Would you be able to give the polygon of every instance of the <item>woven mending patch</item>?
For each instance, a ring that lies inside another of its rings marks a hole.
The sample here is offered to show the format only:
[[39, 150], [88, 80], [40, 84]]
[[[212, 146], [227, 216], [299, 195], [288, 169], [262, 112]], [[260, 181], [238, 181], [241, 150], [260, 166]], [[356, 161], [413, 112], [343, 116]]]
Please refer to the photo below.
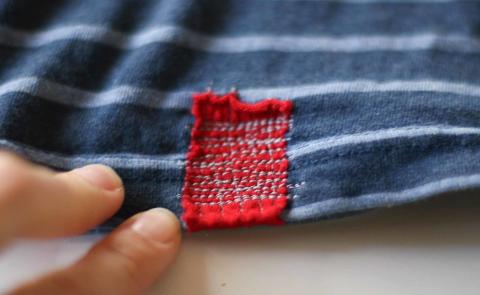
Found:
[[209, 92], [194, 95], [192, 112], [196, 120], [191, 135], [191, 141], [187, 159], [186, 172], [182, 198], [183, 219], [190, 231], [212, 228], [222, 228], [268, 224], [283, 224], [280, 215], [287, 204], [287, 177], [288, 161], [286, 157], [287, 142], [285, 137], [288, 130], [293, 104], [289, 101], [269, 99], [253, 104], [241, 103], [234, 92], [221, 97]]

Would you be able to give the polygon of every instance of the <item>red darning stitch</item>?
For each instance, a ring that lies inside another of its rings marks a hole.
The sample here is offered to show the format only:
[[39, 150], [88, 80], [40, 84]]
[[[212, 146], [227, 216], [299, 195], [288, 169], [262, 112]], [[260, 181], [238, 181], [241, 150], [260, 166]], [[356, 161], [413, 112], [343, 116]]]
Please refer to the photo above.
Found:
[[194, 94], [192, 112], [195, 118], [195, 123], [191, 133], [191, 141], [187, 159], [186, 172], [181, 203], [184, 210], [182, 218], [190, 231], [212, 228], [227, 228], [265, 224], [274, 225], [284, 223], [279, 216], [287, 204], [287, 177], [288, 161], [286, 157], [286, 148], [287, 142], [285, 136], [288, 130], [291, 113], [293, 106], [292, 102], [273, 99], [269, 99], [253, 104], [247, 104], [239, 101], [236, 93], [230, 93], [223, 96], [218, 96], [211, 92]]

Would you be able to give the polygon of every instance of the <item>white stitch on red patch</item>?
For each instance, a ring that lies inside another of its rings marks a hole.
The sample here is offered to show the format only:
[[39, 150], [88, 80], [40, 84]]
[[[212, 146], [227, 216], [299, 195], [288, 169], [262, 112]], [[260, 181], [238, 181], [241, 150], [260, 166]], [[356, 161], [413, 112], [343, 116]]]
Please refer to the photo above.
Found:
[[285, 136], [289, 128], [290, 117], [293, 106], [291, 101], [269, 99], [253, 104], [242, 103], [238, 99], [236, 93], [230, 93], [223, 96], [218, 96], [211, 92], [194, 95], [192, 112], [195, 117], [195, 122], [191, 135], [191, 141], [187, 159], [186, 172], [181, 203], [184, 210], [182, 217], [190, 231], [212, 228], [224, 228], [265, 224], [283, 224], [280, 215], [286, 206], [288, 198], [287, 179], [288, 161], [286, 157], [287, 140]]

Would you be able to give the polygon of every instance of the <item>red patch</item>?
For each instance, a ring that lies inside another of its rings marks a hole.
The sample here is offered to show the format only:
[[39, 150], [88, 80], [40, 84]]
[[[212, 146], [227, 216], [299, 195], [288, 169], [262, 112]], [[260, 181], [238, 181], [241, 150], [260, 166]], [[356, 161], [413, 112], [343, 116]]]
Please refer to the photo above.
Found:
[[195, 122], [191, 135], [191, 142], [187, 158], [186, 172], [182, 198], [184, 212], [182, 217], [190, 231], [212, 228], [225, 228], [266, 224], [283, 224], [280, 214], [287, 204], [287, 177], [288, 161], [286, 157], [287, 142], [285, 136], [288, 130], [292, 107], [292, 102], [273, 99], [269, 99], [253, 104], [239, 102], [236, 94], [232, 92], [221, 97], [209, 92], [194, 95], [192, 112], [195, 117]]

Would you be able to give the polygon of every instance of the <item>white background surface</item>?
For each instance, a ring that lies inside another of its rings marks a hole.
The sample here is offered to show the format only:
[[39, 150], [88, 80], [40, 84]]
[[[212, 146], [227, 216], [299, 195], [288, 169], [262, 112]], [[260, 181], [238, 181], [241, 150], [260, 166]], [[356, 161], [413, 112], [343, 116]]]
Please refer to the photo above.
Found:
[[[277, 295], [286, 294], [437, 294], [480, 294], [480, 193], [455, 194], [432, 201], [419, 203], [399, 208], [378, 210], [353, 217], [307, 225], [227, 231], [219, 231], [186, 235], [181, 253], [173, 268], [157, 285], [151, 294], [273, 294]], [[50, 242], [21, 242], [4, 251], [0, 258], [0, 290], [4, 291], [19, 281], [38, 273], [68, 263], [85, 251], [96, 237], [82, 237]]]

